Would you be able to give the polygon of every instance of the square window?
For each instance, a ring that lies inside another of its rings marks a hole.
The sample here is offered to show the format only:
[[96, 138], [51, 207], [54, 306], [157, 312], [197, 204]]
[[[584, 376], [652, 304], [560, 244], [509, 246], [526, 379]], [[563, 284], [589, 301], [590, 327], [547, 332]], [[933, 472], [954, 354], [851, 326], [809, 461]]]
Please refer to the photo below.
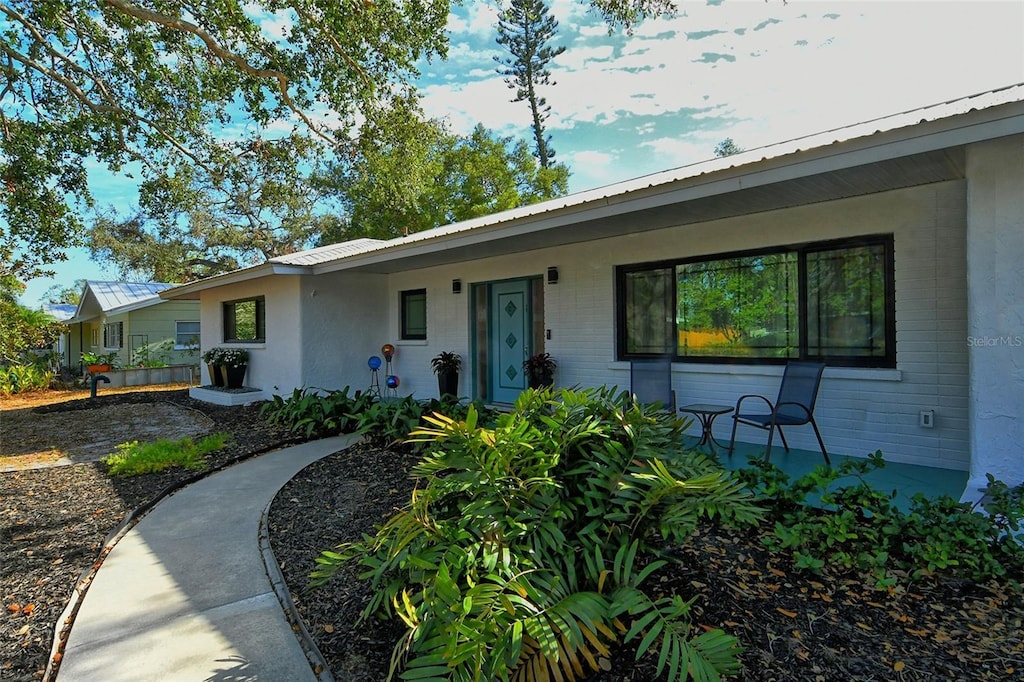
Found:
[[426, 289], [401, 291], [401, 340], [425, 340], [427, 336]]
[[199, 347], [200, 339], [200, 323], [197, 321], [175, 321], [175, 348], [180, 349], [193, 349]]
[[264, 297], [251, 298], [223, 303], [224, 342], [263, 342], [265, 338], [265, 304]]

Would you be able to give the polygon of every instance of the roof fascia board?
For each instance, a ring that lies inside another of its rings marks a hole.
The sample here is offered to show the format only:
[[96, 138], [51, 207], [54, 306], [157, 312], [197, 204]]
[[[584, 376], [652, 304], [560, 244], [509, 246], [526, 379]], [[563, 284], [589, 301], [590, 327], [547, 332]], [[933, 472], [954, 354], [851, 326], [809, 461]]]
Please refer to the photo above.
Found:
[[304, 275], [313, 273], [310, 266], [294, 265], [275, 263], [269, 261], [262, 264], [248, 268], [231, 272], [164, 290], [159, 293], [160, 298], [168, 300], [186, 298], [201, 291], [221, 286], [239, 283], [272, 275]]

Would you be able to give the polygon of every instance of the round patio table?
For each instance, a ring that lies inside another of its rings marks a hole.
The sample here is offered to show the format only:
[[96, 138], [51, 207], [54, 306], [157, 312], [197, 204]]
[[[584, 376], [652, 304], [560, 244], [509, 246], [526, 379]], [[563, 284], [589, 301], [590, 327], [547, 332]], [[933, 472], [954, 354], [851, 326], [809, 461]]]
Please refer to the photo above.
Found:
[[702, 435], [696, 447], [706, 445], [712, 453], [716, 452], [716, 446], [723, 447], [725, 446], [713, 437], [712, 427], [713, 423], [718, 416], [731, 413], [735, 410], [733, 406], [697, 403], [698, 404], [689, 404], [679, 408], [679, 411], [694, 414], [699, 418], [702, 428]]

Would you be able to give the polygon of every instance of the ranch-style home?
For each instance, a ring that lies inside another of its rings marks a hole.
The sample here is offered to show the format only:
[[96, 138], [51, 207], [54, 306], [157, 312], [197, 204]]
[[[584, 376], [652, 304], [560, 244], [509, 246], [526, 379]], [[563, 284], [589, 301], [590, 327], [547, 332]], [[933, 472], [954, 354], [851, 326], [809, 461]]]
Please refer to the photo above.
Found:
[[[399, 379], [398, 393], [430, 398], [439, 392], [429, 360], [441, 351], [455, 351], [464, 360], [459, 394], [499, 404], [512, 402], [523, 388], [522, 359], [546, 351], [556, 360], [555, 386], [630, 385], [630, 359], [670, 354], [676, 403], [734, 403], [742, 393], [775, 396], [786, 360], [813, 359], [827, 363], [815, 415], [829, 452], [860, 456], [880, 449], [890, 461], [969, 472], [968, 492], [984, 485], [986, 471], [1013, 485], [1024, 478], [1024, 86], [1020, 84], [388, 241], [360, 240], [322, 247], [161, 292], [166, 300], [200, 299], [203, 349], [236, 343], [250, 351], [245, 400], [289, 393], [297, 387], [366, 389], [371, 377], [366, 360], [388, 342], [397, 348], [390, 371]], [[788, 429], [790, 446], [817, 451], [811, 428]], [[764, 444], [764, 434], [741, 426], [738, 439]], [[727, 439], [732, 420], [723, 417], [715, 425], [717, 436]]]

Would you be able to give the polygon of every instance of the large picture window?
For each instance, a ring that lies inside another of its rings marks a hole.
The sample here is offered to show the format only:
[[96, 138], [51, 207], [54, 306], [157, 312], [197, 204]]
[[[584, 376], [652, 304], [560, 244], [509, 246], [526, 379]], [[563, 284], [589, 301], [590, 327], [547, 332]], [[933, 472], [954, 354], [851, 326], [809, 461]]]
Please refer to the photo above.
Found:
[[425, 340], [427, 336], [426, 293], [425, 289], [401, 291], [401, 340]]
[[264, 297], [253, 298], [223, 303], [223, 325], [225, 342], [265, 342], [265, 304]]
[[618, 268], [618, 316], [619, 356], [625, 358], [669, 354], [679, 361], [781, 363], [791, 359], [820, 359], [834, 365], [895, 367], [895, 349], [892, 236], [879, 236], [839, 242], [826, 242], [665, 263], [625, 266]]

